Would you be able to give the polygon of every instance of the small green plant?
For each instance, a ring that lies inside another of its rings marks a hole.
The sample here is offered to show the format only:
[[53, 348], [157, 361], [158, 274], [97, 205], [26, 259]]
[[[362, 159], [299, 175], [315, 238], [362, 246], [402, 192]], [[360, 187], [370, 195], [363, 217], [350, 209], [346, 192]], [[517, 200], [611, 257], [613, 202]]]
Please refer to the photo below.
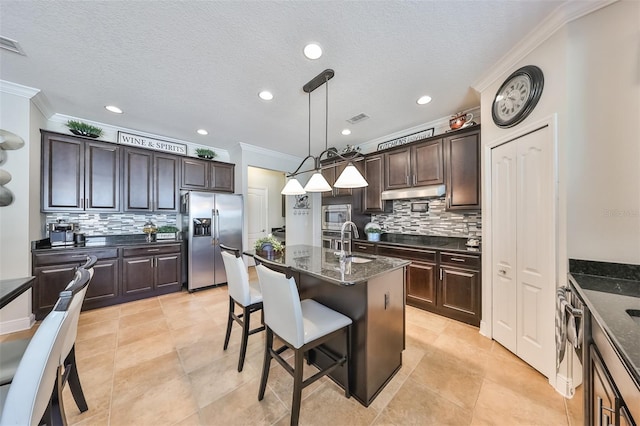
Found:
[[255, 242], [254, 247], [256, 251], [263, 250], [263, 247], [270, 244], [274, 251], [278, 252], [283, 250], [284, 247], [279, 240], [278, 240], [270, 234], [265, 237], [259, 239]]
[[199, 157], [203, 158], [212, 159], [216, 157], [217, 155], [215, 152], [209, 149], [203, 148], [196, 148], [196, 153]]
[[178, 228], [174, 226], [169, 225], [165, 225], [158, 228], [157, 232], [160, 233], [173, 233], [178, 232]]
[[372, 227], [365, 230], [366, 233], [375, 233], [379, 234], [383, 233], [383, 230], [379, 228]]
[[103, 131], [102, 129], [88, 124], [80, 121], [69, 120], [66, 125], [70, 130], [73, 134], [92, 137], [98, 137], [102, 135]]

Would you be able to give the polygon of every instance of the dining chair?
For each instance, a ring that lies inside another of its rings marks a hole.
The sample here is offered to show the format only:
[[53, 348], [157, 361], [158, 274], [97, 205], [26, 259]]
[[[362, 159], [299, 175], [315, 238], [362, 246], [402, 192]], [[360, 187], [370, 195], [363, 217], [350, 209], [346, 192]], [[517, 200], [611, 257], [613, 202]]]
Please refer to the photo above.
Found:
[[[248, 336], [265, 330], [264, 324], [254, 329], [250, 329], [250, 317], [252, 313], [262, 310], [262, 295], [259, 288], [259, 284], [250, 282], [248, 276], [247, 269], [239, 249], [220, 244], [222, 251], [222, 256], [227, 278], [229, 297], [229, 309], [225, 339], [223, 349], [227, 349], [231, 333], [233, 321], [237, 322], [242, 328], [242, 332], [241, 345], [237, 370], [242, 371], [245, 358], [248, 339]], [[242, 313], [235, 314], [235, 304], [242, 308]]]
[[[62, 351], [64, 358], [61, 363], [63, 379], [63, 385], [67, 383], [76, 404], [81, 412], [88, 411], [88, 406], [81, 385], [75, 358], [75, 342], [77, 334], [77, 327], [82, 304], [88, 285], [92, 278], [94, 272], [93, 267], [97, 261], [97, 256], [91, 255], [87, 257], [86, 263], [78, 268], [88, 271], [89, 277], [89, 281], [79, 290], [81, 293], [79, 298], [75, 299], [74, 305], [69, 323], [69, 328], [66, 333]], [[0, 351], [2, 355], [0, 358], [0, 385], [4, 385], [12, 382], [18, 366], [29, 344], [31, 339], [20, 339], [0, 343]], [[64, 291], [70, 291], [71, 287], [78, 284], [74, 278], [67, 286]]]
[[[256, 255], [256, 268], [263, 297], [264, 322], [266, 329], [264, 360], [258, 399], [263, 400], [269, 374], [271, 358], [275, 359], [294, 379], [293, 397], [290, 424], [298, 425], [300, 410], [302, 389], [339, 367], [344, 365], [346, 369], [346, 380], [344, 384], [345, 397], [350, 399], [350, 387], [351, 329], [352, 319], [311, 299], [300, 300], [295, 279], [290, 268], [274, 263]], [[312, 349], [317, 350], [334, 362], [303, 381], [303, 368], [304, 354]], [[346, 354], [337, 355], [320, 345], [339, 336], [345, 334], [346, 342]], [[281, 355], [288, 348], [294, 351], [294, 364], [293, 368]], [[279, 348], [273, 349], [274, 334], [285, 344]]]
[[62, 397], [63, 375], [61, 370], [64, 357], [64, 345], [75, 315], [75, 310], [79, 311], [88, 284], [91, 279], [91, 273], [83, 268], [79, 268], [69, 286], [62, 292], [54, 308], [44, 319], [29, 342], [17, 367], [11, 383], [0, 386], [0, 425], [36, 425], [40, 423], [53, 424], [66, 424]]

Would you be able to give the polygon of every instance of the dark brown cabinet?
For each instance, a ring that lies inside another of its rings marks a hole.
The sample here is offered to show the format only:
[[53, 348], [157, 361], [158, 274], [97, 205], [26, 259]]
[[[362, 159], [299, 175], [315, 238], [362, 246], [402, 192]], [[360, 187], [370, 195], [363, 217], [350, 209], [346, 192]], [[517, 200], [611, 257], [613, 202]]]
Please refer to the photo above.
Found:
[[41, 210], [46, 212], [101, 211], [106, 212], [120, 210], [120, 147], [114, 144], [98, 142], [85, 138], [45, 131], [41, 131], [42, 141], [42, 191]]
[[113, 247], [108, 249], [92, 250], [83, 249], [66, 251], [62, 253], [37, 253], [33, 255], [33, 274], [36, 278], [34, 283], [32, 295], [33, 311], [37, 320], [44, 318], [51, 310], [58, 298], [59, 294], [73, 278], [76, 268], [85, 263], [89, 254], [95, 255], [99, 260], [94, 267], [94, 274], [86, 294], [83, 309], [91, 309], [112, 304], [119, 295], [118, 285], [119, 281], [118, 258], [118, 249]]
[[478, 130], [470, 133], [445, 138], [444, 143], [446, 171], [446, 210], [477, 210], [481, 208], [480, 179], [480, 134]]
[[[350, 188], [338, 188], [334, 187], [335, 182], [349, 163], [349, 161], [337, 161], [335, 162], [329, 162], [322, 166], [321, 173], [328, 183], [332, 187], [331, 191], [322, 192], [322, 198], [332, 197], [351, 196], [354, 194], [354, 190]], [[362, 161], [354, 161], [353, 164], [362, 174], [364, 172], [362, 164]]]
[[123, 248], [122, 271], [123, 295], [138, 297], [147, 297], [145, 293], [162, 294], [177, 291], [181, 288], [181, 247], [179, 243], [172, 244]]
[[437, 139], [389, 151], [384, 154], [385, 163], [384, 167], [385, 173], [384, 189], [388, 190], [440, 184], [444, 183], [443, 148], [443, 139]]
[[147, 150], [127, 148], [123, 152], [124, 175], [123, 182], [123, 203], [124, 211], [161, 212], [174, 213], [179, 211], [179, 187], [178, 183], [180, 162], [178, 157], [169, 154], [157, 153]]
[[363, 213], [377, 213], [390, 211], [392, 204], [391, 202], [382, 200], [381, 196], [384, 186], [384, 154], [378, 154], [376, 155], [366, 156], [364, 160], [364, 176], [368, 183], [367, 187], [363, 188]]
[[186, 189], [227, 192], [233, 193], [235, 189], [234, 174], [234, 164], [211, 161], [201, 160], [193, 158], [182, 158], [182, 171], [181, 188]]
[[479, 270], [480, 260], [478, 256], [473, 256], [440, 252], [440, 277], [438, 301], [439, 309], [450, 317], [476, 326], [480, 325], [480, 283], [481, 279]]

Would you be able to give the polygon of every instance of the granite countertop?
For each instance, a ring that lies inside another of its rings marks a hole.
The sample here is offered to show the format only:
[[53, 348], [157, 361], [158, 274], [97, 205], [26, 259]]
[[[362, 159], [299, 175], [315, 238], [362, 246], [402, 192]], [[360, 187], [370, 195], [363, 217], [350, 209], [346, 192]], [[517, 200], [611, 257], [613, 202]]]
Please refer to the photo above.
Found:
[[640, 311], [640, 265], [622, 265], [600, 262], [593, 262], [577, 260], [571, 260], [569, 277], [594, 318], [607, 334], [629, 370], [634, 376], [636, 383], [640, 383], [640, 321], [634, 320], [626, 311], [631, 310]]
[[62, 250], [66, 250], [88, 248], [117, 247], [129, 245], [151, 245], [177, 243], [182, 243], [181, 239], [165, 239], [148, 242], [146, 240], [146, 234], [130, 234], [126, 235], [87, 236], [85, 243], [71, 243], [64, 245], [56, 245], [52, 246], [48, 238], [31, 242], [32, 251]]
[[[309, 274], [333, 283], [346, 286], [365, 282], [375, 277], [396, 269], [403, 268], [411, 263], [405, 260], [383, 256], [361, 255], [357, 256], [373, 260], [366, 263], [358, 263], [347, 261], [341, 265], [336, 251], [316, 246], [302, 245], [292, 245], [285, 248], [283, 255], [278, 255], [268, 260], [290, 267], [296, 271]], [[246, 255], [254, 255], [255, 251], [246, 251]]]
[[[395, 245], [409, 246], [419, 248], [425, 248], [446, 251], [452, 251], [471, 254], [481, 254], [481, 247], [466, 247], [467, 238], [436, 236], [432, 236], [408, 234], [403, 234], [383, 233], [380, 237], [380, 241], [374, 243], [381, 243]], [[353, 239], [357, 242], [372, 242], [365, 239]]]

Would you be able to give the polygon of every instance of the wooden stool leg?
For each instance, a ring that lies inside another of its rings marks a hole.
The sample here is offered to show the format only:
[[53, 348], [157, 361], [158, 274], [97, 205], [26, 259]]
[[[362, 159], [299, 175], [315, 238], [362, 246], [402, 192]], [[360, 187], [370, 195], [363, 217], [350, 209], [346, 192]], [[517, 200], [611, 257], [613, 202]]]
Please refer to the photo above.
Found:
[[294, 364], [295, 362], [294, 373], [294, 381], [293, 398], [291, 416], [290, 424], [293, 426], [298, 425], [299, 419], [301, 400], [302, 386], [303, 378], [303, 374], [304, 354], [300, 351], [296, 349]]
[[262, 374], [259, 392], [258, 399], [260, 401], [263, 399], [266, 388], [270, 367], [271, 356], [271, 352], [273, 341], [273, 333], [269, 327], [266, 327], [265, 332], [265, 348]]
[[225, 339], [223, 349], [225, 350], [227, 349], [230, 337], [232, 325], [234, 320], [233, 319], [232, 315], [234, 311], [234, 302], [233, 298], [229, 295], [229, 309], [227, 327]]
[[239, 359], [238, 368], [238, 372], [242, 371], [245, 358], [248, 339], [250, 328], [250, 317], [251, 313], [249, 307], [243, 307], [243, 321], [242, 338]]
[[75, 402], [81, 412], [84, 412], [88, 410], [88, 406], [83, 392], [78, 373], [76, 360], [75, 357], [75, 343], [64, 362], [65, 367], [70, 369], [67, 377], [67, 381], [71, 392]]

